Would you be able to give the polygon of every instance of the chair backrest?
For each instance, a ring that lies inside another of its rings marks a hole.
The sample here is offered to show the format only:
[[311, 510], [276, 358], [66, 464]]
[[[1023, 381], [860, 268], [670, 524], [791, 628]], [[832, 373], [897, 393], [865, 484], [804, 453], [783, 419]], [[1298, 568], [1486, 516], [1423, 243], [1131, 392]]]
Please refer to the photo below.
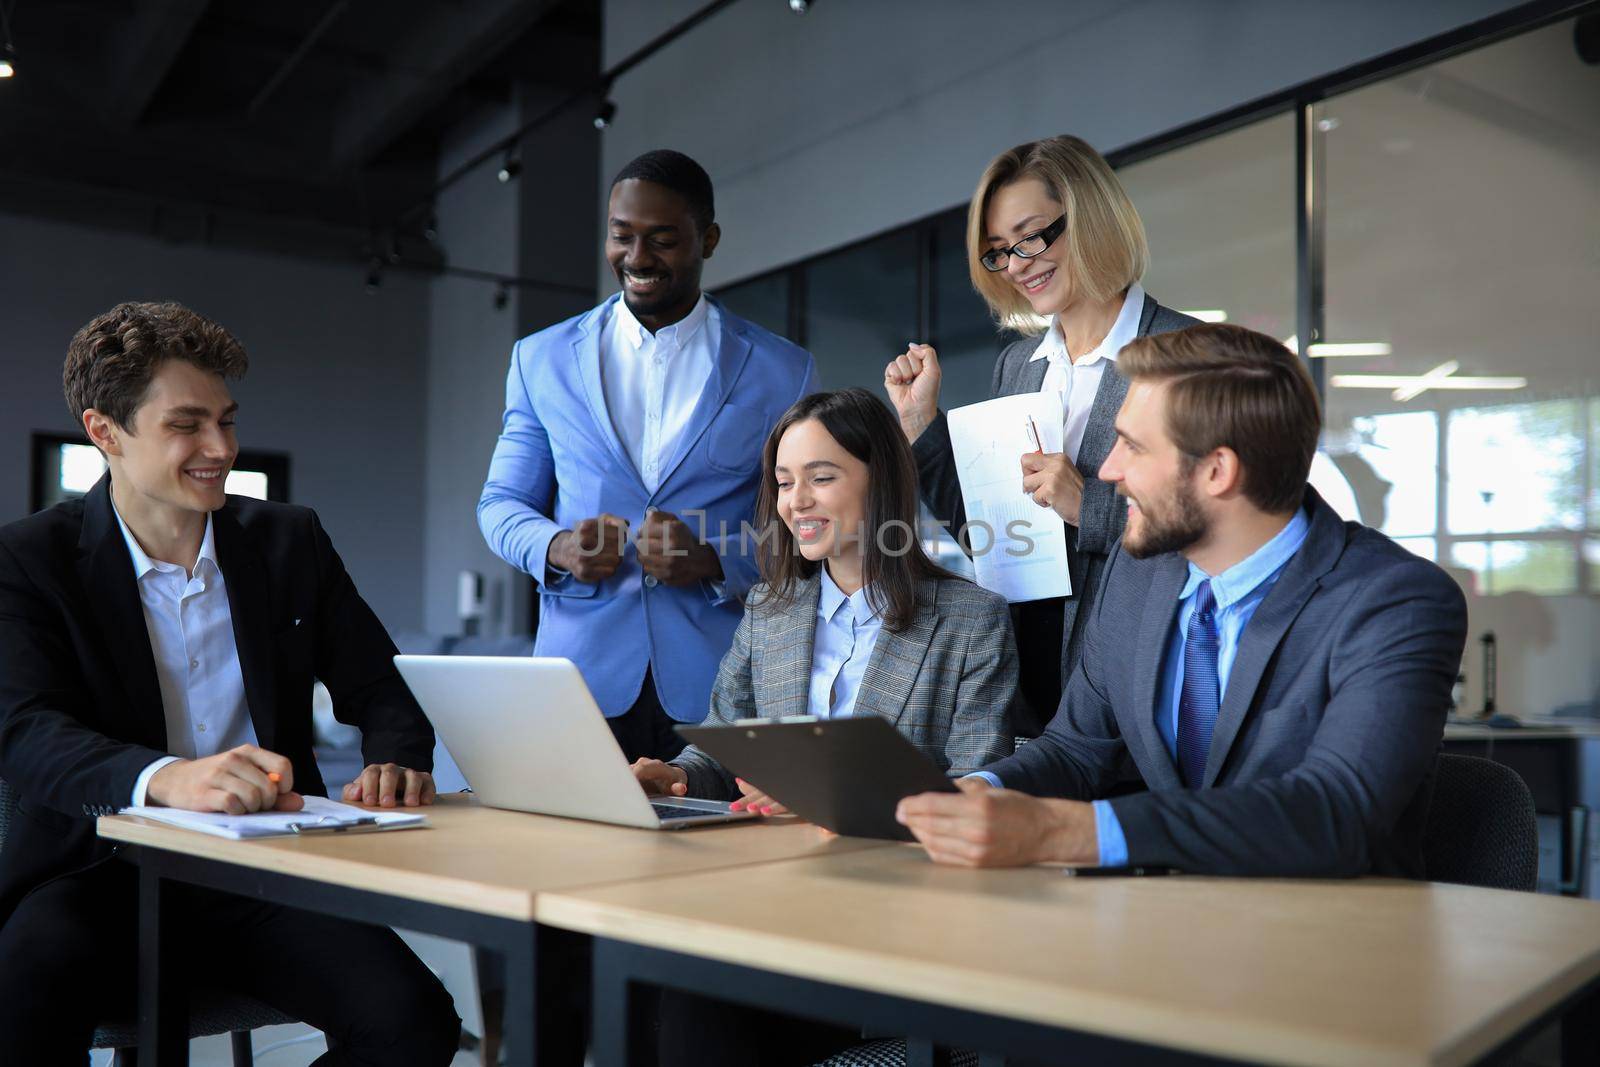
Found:
[[1486, 887], [1531, 891], [1536, 887], [1538, 859], [1537, 825], [1532, 794], [1523, 779], [1511, 768], [1487, 759], [1442, 753], [1437, 760], [1433, 793], [1425, 826], [1423, 844], [1425, 874], [1430, 880]]

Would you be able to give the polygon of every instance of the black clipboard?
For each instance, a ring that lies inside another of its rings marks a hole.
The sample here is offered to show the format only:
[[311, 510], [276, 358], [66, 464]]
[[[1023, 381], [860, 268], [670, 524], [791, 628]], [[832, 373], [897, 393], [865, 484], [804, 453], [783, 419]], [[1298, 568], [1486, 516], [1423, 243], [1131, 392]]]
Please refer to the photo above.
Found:
[[842, 835], [909, 841], [915, 838], [894, 817], [899, 799], [926, 792], [958, 792], [953, 783], [885, 719], [874, 716], [833, 720], [807, 718], [742, 722], [720, 727], [678, 727], [678, 733], [713, 757], [728, 771], [753, 784], [803, 818]]

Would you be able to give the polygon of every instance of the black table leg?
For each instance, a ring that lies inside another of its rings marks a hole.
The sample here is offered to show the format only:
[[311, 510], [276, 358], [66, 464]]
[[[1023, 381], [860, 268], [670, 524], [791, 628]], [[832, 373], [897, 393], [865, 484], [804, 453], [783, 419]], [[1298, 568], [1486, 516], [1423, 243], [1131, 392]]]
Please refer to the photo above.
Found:
[[176, 951], [166, 921], [173, 914], [159, 874], [149, 863], [141, 863], [139, 881], [139, 1035], [142, 1063], [180, 1066], [188, 1064], [188, 988], [175, 957]]
[[1596, 986], [1570, 1004], [1561, 1019], [1561, 1062], [1564, 1067], [1589, 1067], [1600, 1062], [1600, 986]]
[[539, 971], [537, 925], [518, 927], [504, 948], [505, 974], [503, 1037], [506, 1064], [510, 1067], [532, 1067], [538, 1060], [536, 1051]]
[[907, 1037], [907, 1067], [951, 1067], [951, 1054], [948, 1048], [937, 1045], [927, 1039]]
[[590, 1052], [594, 1067], [625, 1067], [655, 1062], [648, 1044], [653, 1038], [644, 1009], [644, 992], [631, 980], [627, 957], [631, 945], [596, 937], [593, 942], [592, 1025]]

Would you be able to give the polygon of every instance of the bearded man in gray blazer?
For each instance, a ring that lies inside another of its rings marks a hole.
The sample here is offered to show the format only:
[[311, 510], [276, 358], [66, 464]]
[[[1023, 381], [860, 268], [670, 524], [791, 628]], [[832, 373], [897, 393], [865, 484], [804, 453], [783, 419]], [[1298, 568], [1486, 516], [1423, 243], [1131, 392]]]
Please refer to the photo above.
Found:
[[[1302, 363], [1273, 339], [1236, 326], [1212, 325], [1141, 339], [1123, 350], [1119, 367], [1132, 384], [1116, 421], [1118, 442], [1099, 473], [1129, 502], [1126, 534], [1110, 561], [1085, 637], [1083, 654], [1050, 726], [1038, 740], [962, 782], [962, 795], [923, 795], [902, 800], [898, 814], [936, 861], [990, 867], [1041, 862], [1172, 867], [1195, 873], [1315, 877], [1361, 874], [1422, 877], [1421, 838], [1434, 764], [1466, 635], [1463, 594], [1441, 569], [1360, 524], [1343, 522], [1305, 483], [1321, 426], [1317, 394]], [[1103, 799], [1131, 763], [1147, 792]]]

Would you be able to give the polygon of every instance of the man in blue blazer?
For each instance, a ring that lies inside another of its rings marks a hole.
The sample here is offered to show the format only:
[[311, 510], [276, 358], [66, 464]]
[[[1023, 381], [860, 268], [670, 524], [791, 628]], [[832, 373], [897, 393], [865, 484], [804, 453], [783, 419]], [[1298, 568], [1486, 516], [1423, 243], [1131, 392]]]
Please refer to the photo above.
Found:
[[815, 367], [807, 351], [729, 312], [699, 290], [703, 262], [719, 244], [711, 182], [702, 167], [681, 153], [663, 150], [646, 153], [623, 168], [611, 185], [605, 253], [623, 291], [588, 312], [522, 339], [512, 353], [503, 426], [478, 507], [479, 526], [494, 553], [534, 577], [542, 592], [535, 654], [566, 657], [576, 662], [628, 758], [673, 758], [682, 747], [671, 727], [705, 717], [714, 675], [742, 614], [742, 597], [758, 577], [752, 523], [762, 443], [789, 405], [816, 388]]
[[[898, 813], [937, 861], [972, 865], [1011, 865], [1053, 860], [1076, 864], [1155, 866], [1226, 875], [1422, 877], [1421, 840], [1432, 771], [1465, 641], [1466, 615], [1462, 593], [1441, 569], [1360, 524], [1343, 522], [1305, 483], [1321, 426], [1316, 392], [1300, 360], [1272, 339], [1236, 326], [1199, 326], [1130, 343], [1118, 363], [1132, 385], [1116, 421], [1117, 443], [1099, 473], [1130, 503], [1126, 533], [1110, 562], [1079, 665], [1042, 737], [963, 782], [964, 793], [906, 798]], [[1131, 763], [1148, 791], [1105, 799]]]

